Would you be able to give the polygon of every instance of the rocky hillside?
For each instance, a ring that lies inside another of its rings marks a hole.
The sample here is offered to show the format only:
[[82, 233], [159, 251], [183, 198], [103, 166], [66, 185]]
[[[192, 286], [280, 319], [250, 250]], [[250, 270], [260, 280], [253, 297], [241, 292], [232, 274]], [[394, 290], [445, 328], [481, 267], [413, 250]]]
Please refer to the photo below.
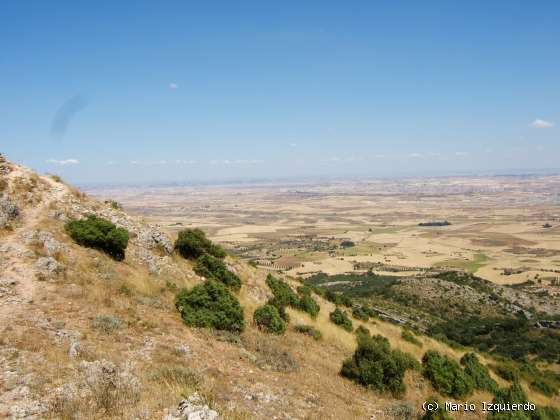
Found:
[[[406, 393], [398, 398], [357, 385], [339, 375], [343, 360], [352, 355], [356, 345], [355, 335], [331, 323], [328, 318], [335, 305], [315, 296], [321, 307], [319, 315], [314, 319], [304, 312], [288, 309], [290, 323], [285, 335], [267, 335], [252, 324], [253, 311], [272, 295], [265, 282], [267, 272], [243, 264], [230, 257], [225, 258], [228, 269], [241, 278], [242, 288], [236, 294], [243, 308], [247, 327], [242, 334], [187, 327], [175, 307], [175, 294], [182, 288], [191, 288], [204, 280], [193, 271], [193, 263], [174, 253], [173, 240], [158, 228], [127, 214], [114, 202], [101, 202], [91, 199], [54, 176], [40, 176], [29, 169], [0, 159], [0, 358], [0, 417], [83, 419], [106, 418], [146, 419], [237, 419], [270, 418], [326, 419], [411, 418], [421, 411], [422, 401], [437, 393], [419, 371], [406, 371]], [[68, 220], [81, 219], [92, 213], [128, 230], [130, 237], [124, 260], [118, 261], [100, 251], [78, 245], [66, 234], [64, 226]], [[418, 337], [420, 344], [402, 340], [400, 327], [379, 320], [364, 322], [353, 320], [355, 326], [364, 325], [373, 333], [387, 337], [392, 345], [420, 360], [426, 350], [435, 349], [457, 360], [465, 353], [423, 336]], [[294, 329], [297, 324], [311, 325], [322, 333], [322, 340], [317, 340]], [[531, 394], [532, 400], [541, 405], [558, 405], [558, 398]], [[471, 400], [492, 400], [488, 392], [476, 391]], [[480, 418], [479, 413], [463, 413], [457, 418]]]

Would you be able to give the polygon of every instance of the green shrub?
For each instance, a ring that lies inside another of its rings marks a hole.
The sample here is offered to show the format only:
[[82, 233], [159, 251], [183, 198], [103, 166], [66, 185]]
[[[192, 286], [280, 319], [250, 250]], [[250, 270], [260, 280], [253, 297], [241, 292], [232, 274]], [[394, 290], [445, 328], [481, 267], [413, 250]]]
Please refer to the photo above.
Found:
[[542, 378], [536, 378], [530, 385], [532, 389], [533, 389], [549, 397], [552, 397], [558, 393], [557, 389], [547, 381]]
[[422, 343], [414, 334], [410, 329], [406, 328], [405, 327], [402, 331], [401, 335], [402, 339], [411, 343], [417, 346], [422, 347]]
[[301, 297], [298, 303], [297, 308], [309, 314], [312, 318], [316, 318], [320, 310], [320, 305], [313, 299], [311, 295], [306, 294]]
[[512, 364], [507, 363], [503, 363], [498, 365], [490, 365], [490, 368], [499, 376], [504, 379], [508, 381], [518, 381], [520, 378], [520, 372], [518, 368]]
[[404, 377], [406, 369], [413, 369], [418, 367], [418, 363], [410, 356], [397, 350], [392, 350], [387, 339], [379, 335], [372, 337], [361, 333], [358, 337], [358, 346], [353, 356], [344, 361], [341, 370], [341, 375], [355, 382], [364, 386], [373, 388], [383, 392], [387, 391], [398, 397], [404, 395], [405, 390]]
[[226, 264], [220, 259], [208, 254], [204, 254], [197, 259], [193, 270], [199, 275], [209, 279], [217, 280], [223, 283], [227, 286], [235, 290], [239, 290], [241, 286], [241, 282], [238, 276], [234, 273], [227, 269]]
[[286, 306], [297, 307], [299, 303], [299, 297], [287, 283], [268, 274], [266, 279], [266, 283], [271, 290], [274, 296], [273, 301], [275, 306]]
[[539, 414], [539, 420], [560, 420], [560, 409], [549, 406], [545, 407], [539, 408], [537, 410]]
[[362, 307], [357, 306], [359, 307], [354, 307], [352, 311], [352, 316], [356, 319], [368, 322], [369, 318], [369, 313]]
[[210, 328], [235, 332], [241, 332], [244, 328], [244, 320], [243, 311], [238, 300], [227, 288], [224, 284], [213, 280], [208, 280], [203, 283], [196, 286], [190, 290], [183, 289], [176, 295], [176, 306], [180, 313], [185, 323], [189, 326]]
[[466, 375], [461, 367], [457, 362], [438, 352], [433, 350], [429, 350], [425, 354], [422, 360], [423, 366], [423, 373], [426, 378], [430, 380], [434, 388], [443, 395], [452, 396], [456, 398], [462, 398], [471, 394], [474, 387], [474, 383], [470, 376]]
[[217, 258], [224, 258], [226, 255], [225, 251], [218, 245], [212, 243], [201, 229], [195, 228], [197, 229], [186, 229], [179, 232], [178, 237], [175, 243], [175, 248], [184, 258], [191, 259], [196, 259], [202, 255], [207, 254], [211, 255]]
[[286, 322], [282, 318], [279, 313], [276, 307], [272, 305], [266, 304], [256, 309], [253, 316], [253, 319], [256, 325], [261, 329], [269, 333], [276, 334], [283, 334], [286, 329]]
[[125, 258], [125, 252], [129, 239], [129, 234], [127, 230], [123, 228], [118, 228], [108, 220], [91, 215], [86, 218], [81, 220], [71, 220], [65, 224], [65, 230], [74, 241], [83, 246], [100, 250], [106, 253], [116, 260], [120, 261]]
[[340, 326], [347, 331], [351, 332], [353, 328], [353, 326], [352, 322], [345, 312], [344, 312], [338, 308], [337, 308], [332, 312], [331, 312], [329, 316], [331, 321], [335, 324]]
[[320, 331], [313, 327], [308, 325], [296, 325], [294, 328], [295, 331], [304, 334], [311, 336], [312, 338], [316, 340], [320, 340], [322, 338], [322, 334]]
[[[528, 398], [525, 392], [519, 383], [516, 380], [509, 388], [505, 388], [497, 390], [496, 396], [493, 401], [493, 403], [500, 403], [504, 404], [509, 403], [515, 403], [522, 404], [527, 402]], [[517, 420], [528, 420], [533, 419], [532, 412], [517, 411], [514, 413], [505, 411], [507, 412], [490, 413], [487, 419], [496, 420], [504, 420], [508, 419]]]
[[464, 368], [464, 373], [471, 378], [475, 388], [488, 391], [492, 393], [496, 393], [498, 389], [498, 384], [491, 378], [487, 367], [481, 364], [477, 356], [473, 352], [464, 354], [460, 361]]
[[356, 328], [355, 333], [357, 335], [362, 335], [370, 336], [371, 334], [370, 330], [367, 328], [361, 325]]
[[[326, 290], [324, 294], [325, 299], [337, 305], [340, 305], [345, 306], [350, 308], [353, 304], [352, 299], [345, 295], [337, 293], [331, 290]], [[317, 289], [320, 290], [322, 289]]]
[[269, 302], [269, 304], [276, 306], [281, 313], [282, 317], [287, 321], [287, 315], [285, 312], [285, 307], [288, 306], [305, 312], [310, 314], [313, 319], [318, 315], [321, 306], [315, 301], [311, 295], [311, 289], [305, 286], [297, 287], [298, 294], [295, 293], [289, 284], [269, 274], [266, 279], [267, 284], [271, 290], [274, 296]]

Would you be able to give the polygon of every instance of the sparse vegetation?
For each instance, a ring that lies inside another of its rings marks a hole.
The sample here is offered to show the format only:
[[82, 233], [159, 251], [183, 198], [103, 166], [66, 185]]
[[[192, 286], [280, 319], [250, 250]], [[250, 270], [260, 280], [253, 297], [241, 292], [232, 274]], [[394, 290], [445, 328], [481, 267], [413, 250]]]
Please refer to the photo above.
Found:
[[410, 356], [397, 350], [392, 350], [387, 339], [379, 335], [374, 337], [364, 334], [358, 336], [358, 346], [353, 356], [343, 362], [341, 375], [352, 380], [357, 383], [383, 392], [387, 391], [397, 397], [403, 396], [406, 389], [404, 382], [404, 375], [406, 370], [418, 368], [418, 363]]
[[256, 325], [262, 330], [268, 333], [277, 334], [283, 334], [286, 329], [286, 322], [283, 320], [275, 306], [267, 304], [256, 309], [253, 316], [253, 319]]
[[129, 239], [129, 234], [126, 229], [116, 227], [112, 222], [94, 215], [91, 215], [86, 218], [81, 220], [74, 220], [70, 221], [65, 224], [65, 230], [75, 242], [83, 246], [100, 250], [106, 253], [116, 260], [120, 261], [125, 258], [125, 251], [127, 247]]
[[411, 330], [407, 328], [403, 328], [401, 335], [401, 338], [419, 347], [422, 347], [422, 343], [414, 334]]
[[306, 325], [296, 325], [294, 328], [295, 331], [312, 337], [315, 340], [320, 340], [322, 337], [322, 333], [317, 329], [312, 326]]
[[284, 347], [279, 337], [263, 334], [256, 336], [244, 337], [244, 346], [249, 350], [255, 353], [257, 357], [255, 362], [258, 367], [263, 370], [282, 372], [294, 372], [299, 369], [299, 365], [289, 350]]
[[474, 388], [474, 383], [471, 377], [466, 374], [458, 363], [448, 357], [433, 350], [428, 350], [425, 354], [422, 360], [423, 368], [423, 373], [426, 378], [430, 380], [434, 388], [443, 395], [447, 396], [451, 396], [455, 398], [463, 398], [470, 395]]
[[203, 283], [196, 286], [190, 290], [183, 289], [176, 295], [176, 306], [186, 324], [191, 326], [209, 328], [234, 332], [242, 332], [245, 326], [244, 321], [243, 311], [237, 298], [229, 291], [225, 285], [214, 280], [208, 280]]
[[344, 311], [337, 307], [334, 311], [329, 314], [330, 321], [337, 325], [341, 327], [347, 331], [352, 331], [353, 327], [352, 321], [350, 319]]
[[163, 364], [165, 365], [155, 367], [150, 376], [150, 380], [159, 382], [168, 387], [175, 386], [182, 387], [183, 391], [188, 390], [194, 391], [202, 382], [202, 377], [198, 372], [188, 367], [181, 364]]
[[226, 255], [225, 251], [218, 245], [214, 244], [208, 239], [203, 231], [197, 228], [198, 229], [186, 229], [179, 232], [178, 237], [175, 243], [175, 248], [180, 254], [182, 256], [187, 259], [196, 259], [205, 254], [208, 254], [217, 258], [224, 258]]
[[92, 328], [99, 330], [107, 334], [111, 334], [117, 330], [123, 327], [124, 323], [119, 317], [112, 315], [98, 315], [92, 322]]

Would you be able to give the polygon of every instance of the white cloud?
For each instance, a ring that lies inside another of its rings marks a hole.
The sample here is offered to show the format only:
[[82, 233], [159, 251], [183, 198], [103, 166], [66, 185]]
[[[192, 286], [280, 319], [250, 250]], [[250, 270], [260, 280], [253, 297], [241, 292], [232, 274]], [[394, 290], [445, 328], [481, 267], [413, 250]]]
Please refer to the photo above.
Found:
[[211, 165], [236, 165], [255, 164], [259, 164], [264, 163], [264, 161], [259, 159], [238, 159], [234, 160], [226, 159], [218, 160], [214, 159], [207, 162]]
[[455, 156], [461, 157], [465, 157], [470, 155], [470, 153], [468, 152], [455, 152]]
[[177, 84], [173, 82], [169, 83], [169, 89], [174, 90], [178, 89], [178, 84]]
[[417, 153], [416, 152], [408, 154], [408, 157], [411, 158], [421, 158], [424, 156], [420, 153]]
[[531, 124], [532, 127], [534, 128], [541, 129], [550, 128], [554, 126], [554, 123], [552, 122], [540, 119], [535, 119]]
[[68, 165], [76, 165], [80, 163], [79, 160], [71, 158], [72, 159], [57, 160], [59, 159], [50, 159], [46, 161], [49, 163], [50, 163], [63, 166]]

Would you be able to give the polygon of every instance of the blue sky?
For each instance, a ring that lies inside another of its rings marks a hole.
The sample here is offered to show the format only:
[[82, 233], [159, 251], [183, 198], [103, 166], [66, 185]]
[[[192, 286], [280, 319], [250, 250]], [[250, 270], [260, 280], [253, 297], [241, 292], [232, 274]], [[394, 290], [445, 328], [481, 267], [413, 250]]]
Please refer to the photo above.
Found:
[[154, 182], [332, 175], [362, 175], [385, 176], [560, 168], [560, 3], [552, 1], [279, 1], [176, 1], [147, 2], [137, 1], [54, 2], [14, 0], [2, 2], [0, 17], [0, 150], [12, 159], [42, 171], [57, 173], [74, 182]]

